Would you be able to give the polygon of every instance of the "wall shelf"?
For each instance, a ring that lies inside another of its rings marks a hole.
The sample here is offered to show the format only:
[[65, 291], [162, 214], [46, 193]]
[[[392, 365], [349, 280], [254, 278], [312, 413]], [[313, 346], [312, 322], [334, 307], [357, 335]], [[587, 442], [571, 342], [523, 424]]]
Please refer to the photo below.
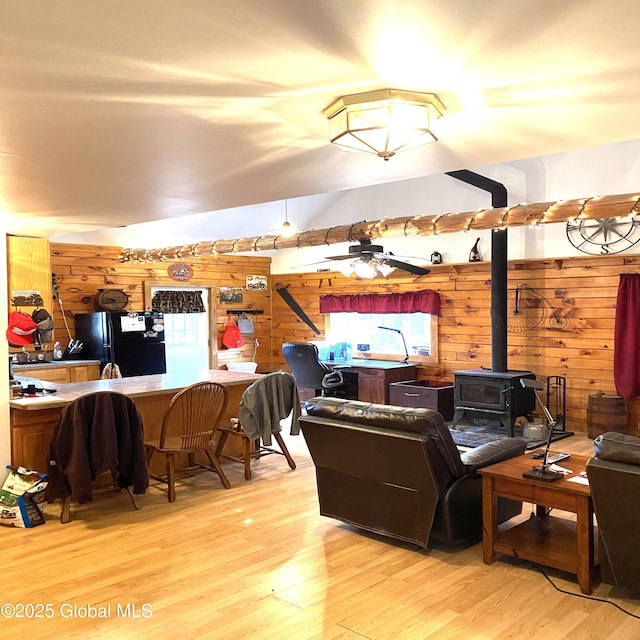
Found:
[[238, 315], [246, 314], [249, 315], [260, 315], [264, 314], [264, 310], [260, 309], [229, 309], [225, 311], [227, 314]]

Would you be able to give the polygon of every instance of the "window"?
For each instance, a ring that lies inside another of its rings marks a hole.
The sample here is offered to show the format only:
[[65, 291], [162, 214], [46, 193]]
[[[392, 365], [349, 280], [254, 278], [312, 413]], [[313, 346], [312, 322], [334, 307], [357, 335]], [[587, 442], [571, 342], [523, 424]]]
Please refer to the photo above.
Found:
[[351, 346], [352, 355], [385, 359], [395, 359], [399, 356], [405, 357], [405, 349], [412, 361], [438, 363], [438, 316], [440, 312], [440, 297], [438, 292], [431, 290], [422, 290], [413, 292], [386, 294], [342, 295], [325, 295], [320, 297], [320, 311], [325, 314], [325, 332], [328, 344], [321, 345], [328, 350], [334, 349], [334, 357], [342, 357], [347, 344]]
[[327, 314], [325, 324], [326, 341], [321, 347], [321, 356], [324, 360], [330, 351], [334, 351], [334, 357], [341, 358], [346, 345], [350, 346], [353, 357], [366, 357], [382, 359], [400, 359], [405, 357], [405, 349], [412, 361], [423, 362], [437, 362], [437, 316], [426, 313], [400, 313], [386, 314], [370, 313], [339, 312]]

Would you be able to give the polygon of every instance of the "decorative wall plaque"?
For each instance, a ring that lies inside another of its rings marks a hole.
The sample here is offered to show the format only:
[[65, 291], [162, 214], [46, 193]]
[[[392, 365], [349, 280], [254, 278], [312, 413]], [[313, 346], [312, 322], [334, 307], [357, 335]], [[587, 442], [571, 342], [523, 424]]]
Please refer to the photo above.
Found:
[[567, 222], [566, 229], [567, 238], [574, 247], [585, 253], [593, 255], [604, 255], [620, 253], [636, 245], [640, 240], [640, 222], [633, 217], [613, 217], [615, 218], [578, 220]]
[[177, 281], [186, 281], [190, 280], [193, 276], [193, 268], [189, 264], [183, 263], [174, 263], [168, 267], [167, 271], [169, 276], [173, 279]]
[[246, 275], [246, 289], [252, 291], [267, 291], [267, 277], [258, 275]]

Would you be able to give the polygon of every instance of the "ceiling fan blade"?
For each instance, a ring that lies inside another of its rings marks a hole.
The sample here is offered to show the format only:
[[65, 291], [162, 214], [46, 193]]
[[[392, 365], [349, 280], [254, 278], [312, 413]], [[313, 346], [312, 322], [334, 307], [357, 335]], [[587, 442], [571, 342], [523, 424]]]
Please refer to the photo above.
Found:
[[[327, 260], [339, 260], [354, 259], [354, 260], [361, 256], [350, 254], [348, 255], [330, 256], [329, 256], [324, 259]], [[372, 254], [367, 254], [370, 255]]]
[[429, 269], [415, 265], [390, 258], [386, 257], [383, 261], [384, 263], [397, 269], [400, 269], [416, 275], [426, 275], [430, 273], [430, 269]]
[[319, 262], [301, 264], [296, 266], [303, 267], [328, 267], [329, 263], [326, 262], [328, 261], [317, 261]]

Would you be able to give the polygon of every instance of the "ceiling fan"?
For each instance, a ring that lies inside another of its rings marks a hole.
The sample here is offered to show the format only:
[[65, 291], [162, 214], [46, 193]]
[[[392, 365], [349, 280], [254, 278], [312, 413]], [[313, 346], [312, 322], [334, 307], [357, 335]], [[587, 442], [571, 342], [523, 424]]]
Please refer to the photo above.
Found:
[[330, 256], [326, 260], [349, 261], [345, 267], [337, 269], [348, 276], [354, 273], [358, 277], [366, 279], [373, 279], [379, 273], [385, 277], [396, 269], [402, 270], [420, 276], [430, 273], [429, 269], [398, 259], [392, 252], [385, 253], [382, 245], [372, 244], [369, 238], [361, 238], [358, 244], [350, 246], [346, 255]]

